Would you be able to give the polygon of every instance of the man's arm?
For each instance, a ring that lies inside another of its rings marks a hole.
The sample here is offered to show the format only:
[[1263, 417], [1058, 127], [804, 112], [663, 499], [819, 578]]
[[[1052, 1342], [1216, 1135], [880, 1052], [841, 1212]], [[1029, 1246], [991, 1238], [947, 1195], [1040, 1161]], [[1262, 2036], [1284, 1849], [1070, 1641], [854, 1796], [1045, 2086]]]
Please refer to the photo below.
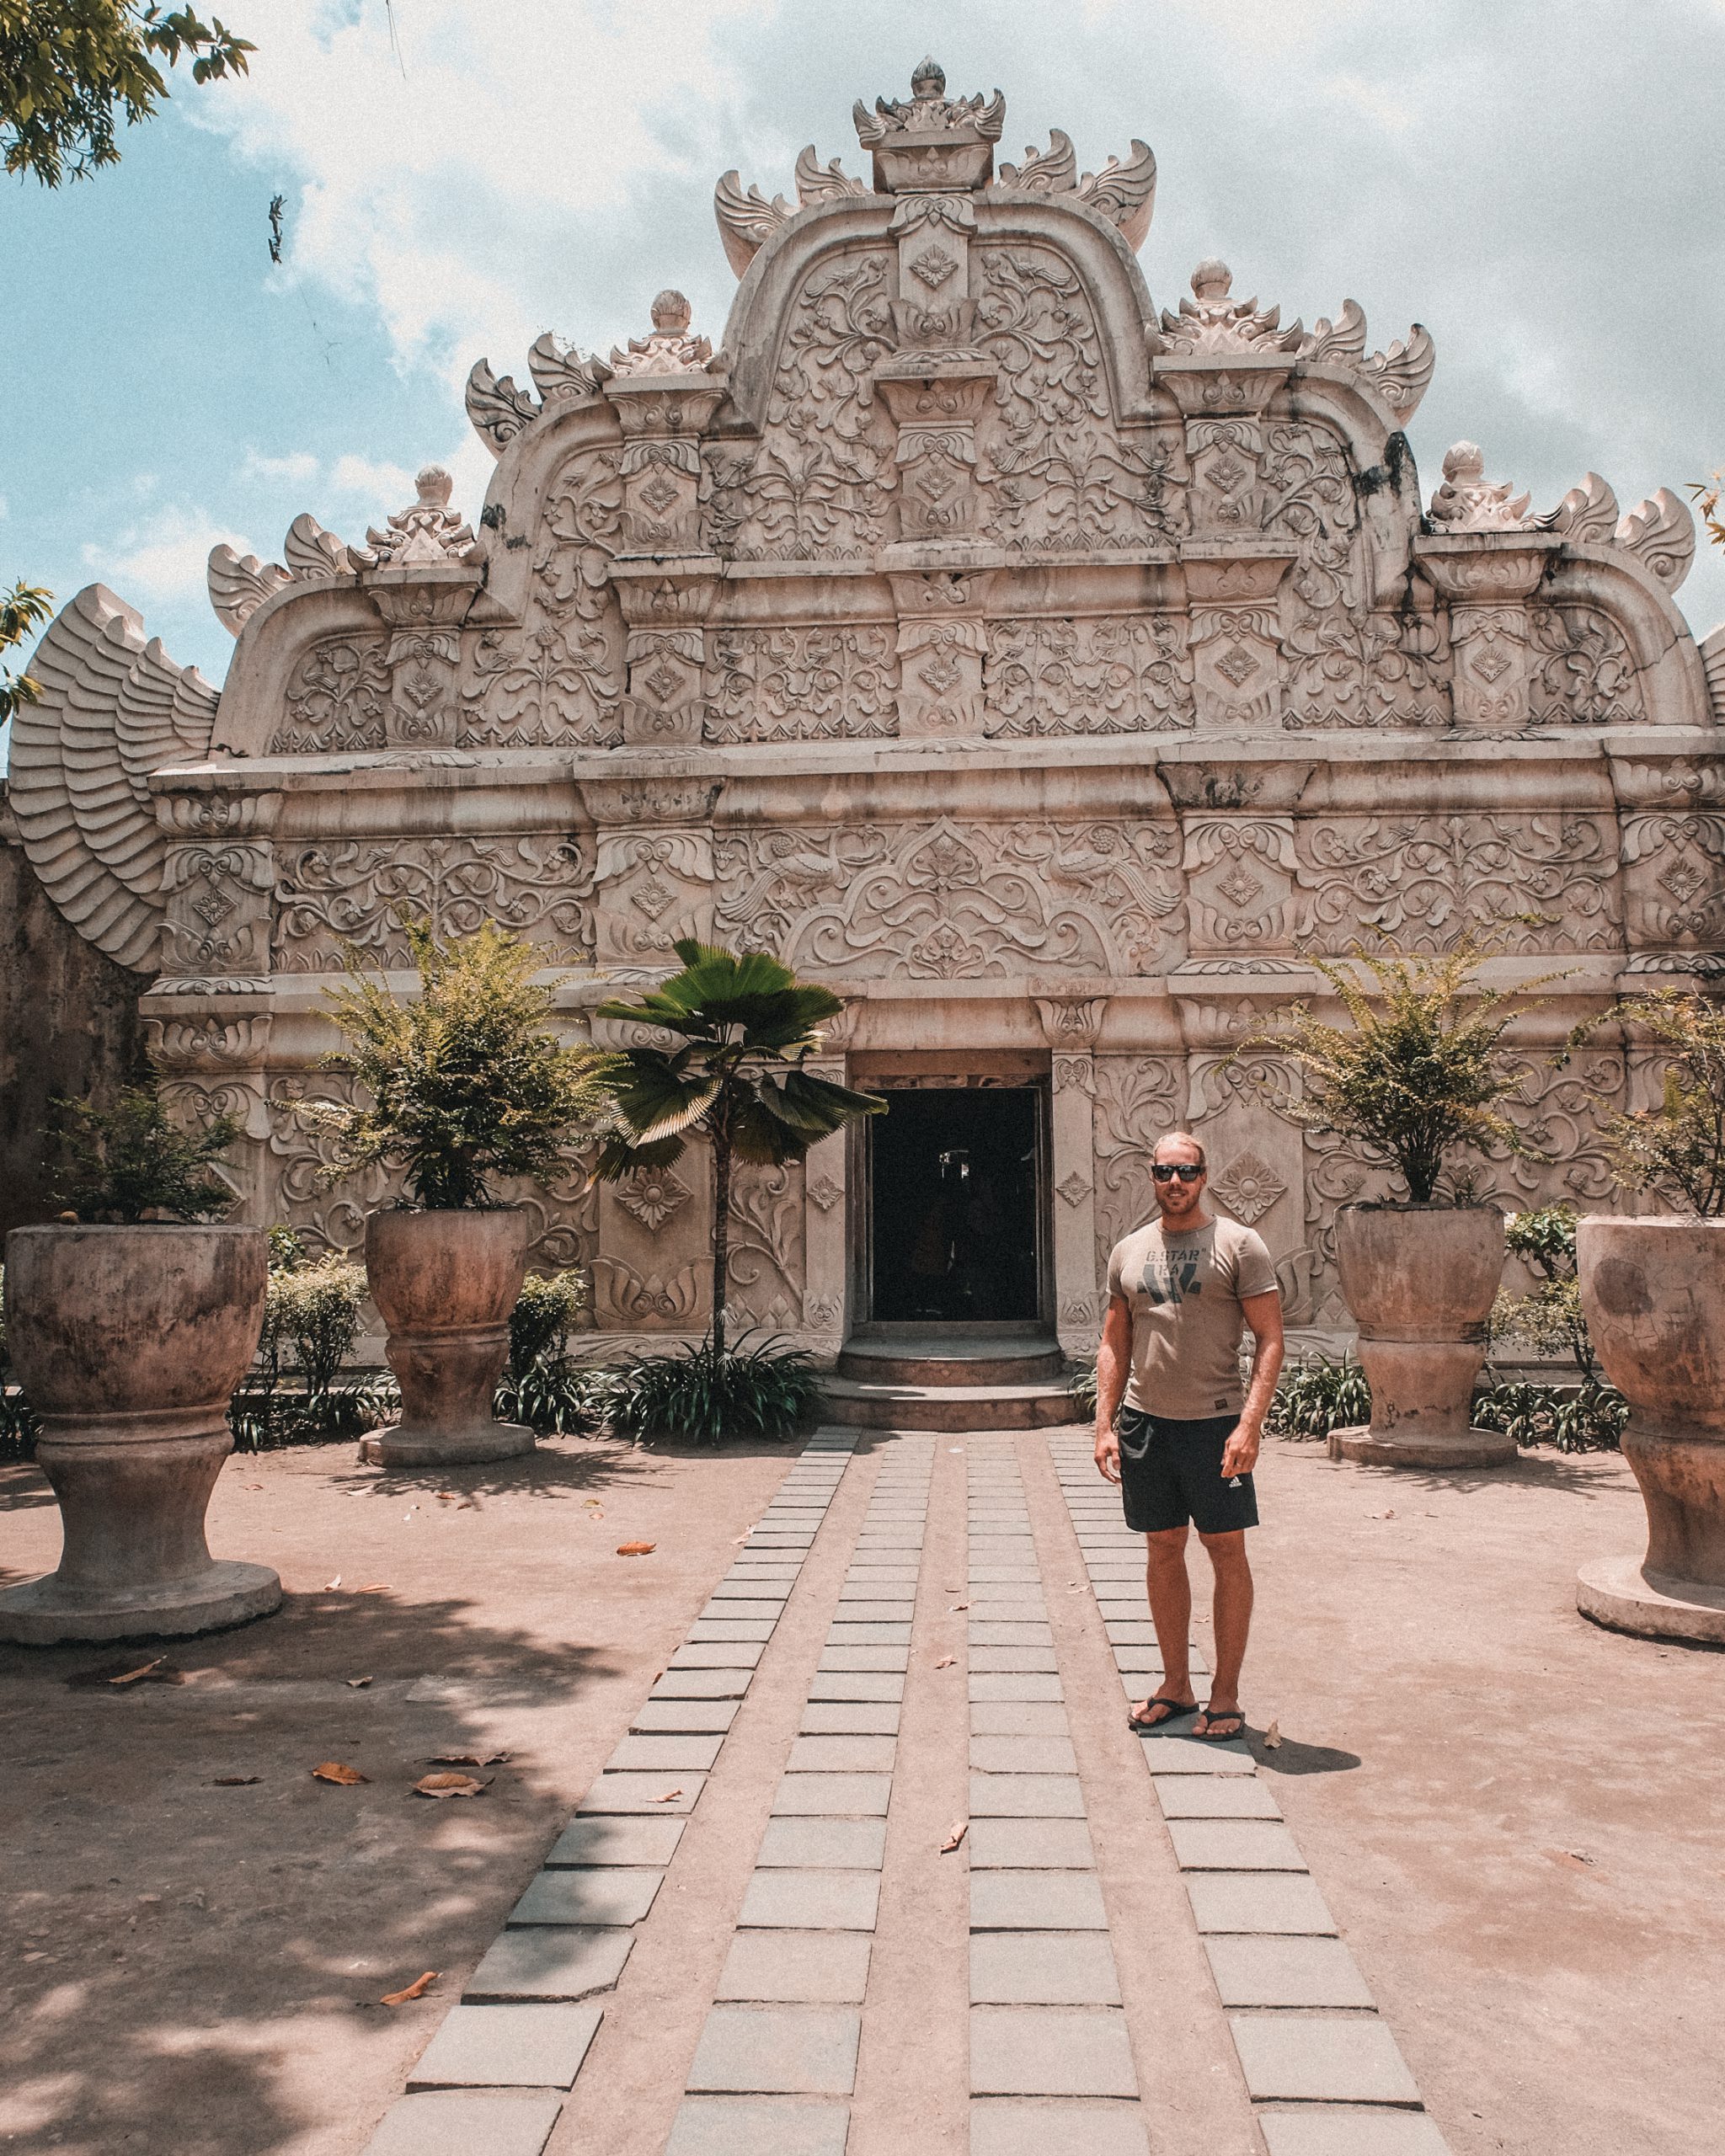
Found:
[[1114, 1423], [1126, 1383], [1130, 1358], [1130, 1314], [1125, 1299], [1117, 1295], [1109, 1299], [1097, 1356], [1097, 1401], [1094, 1458], [1099, 1470], [1105, 1478], [1116, 1483], [1120, 1480], [1119, 1443]]
[[1280, 1295], [1274, 1289], [1242, 1299], [1241, 1307], [1256, 1342], [1251, 1383], [1241, 1416], [1225, 1447], [1221, 1471], [1224, 1479], [1253, 1470], [1259, 1454], [1263, 1428], [1284, 1363], [1284, 1344]]

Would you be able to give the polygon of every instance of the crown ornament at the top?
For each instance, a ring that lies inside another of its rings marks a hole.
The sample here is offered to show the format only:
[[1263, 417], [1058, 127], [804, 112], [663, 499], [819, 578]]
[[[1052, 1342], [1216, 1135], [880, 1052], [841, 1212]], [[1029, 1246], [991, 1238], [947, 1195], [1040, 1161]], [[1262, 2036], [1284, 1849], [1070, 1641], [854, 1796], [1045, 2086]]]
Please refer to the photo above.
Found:
[[651, 307], [652, 331], [645, 339], [629, 339], [627, 350], [613, 348], [609, 364], [615, 377], [705, 373], [713, 353], [709, 339], [690, 333], [692, 316], [690, 303], [681, 292], [668, 288], [655, 297]]
[[993, 170], [993, 145], [1001, 136], [1005, 121], [1005, 99], [998, 88], [988, 100], [980, 93], [969, 98], [947, 98], [945, 72], [929, 57], [914, 71], [909, 101], [877, 99], [873, 112], [859, 99], [852, 109], [860, 144], [873, 152], [875, 191], [884, 193], [971, 191], [989, 183]]

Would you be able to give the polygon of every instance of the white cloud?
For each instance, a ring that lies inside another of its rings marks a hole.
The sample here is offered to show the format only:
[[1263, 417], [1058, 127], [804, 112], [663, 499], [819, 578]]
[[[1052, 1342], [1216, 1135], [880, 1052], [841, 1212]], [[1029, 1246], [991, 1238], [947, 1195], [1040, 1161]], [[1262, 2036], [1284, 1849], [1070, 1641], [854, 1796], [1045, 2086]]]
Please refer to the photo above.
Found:
[[242, 481], [262, 481], [273, 483], [308, 484], [315, 480], [319, 468], [318, 459], [308, 452], [292, 452], [280, 457], [267, 456], [248, 446], [237, 477]]
[[415, 475], [402, 466], [349, 453], [336, 460], [328, 484], [336, 493], [360, 498], [374, 505], [380, 514], [404, 508], [415, 499]]
[[207, 554], [216, 543], [225, 542], [241, 552], [251, 551], [248, 542], [232, 529], [219, 523], [203, 509], [170, 504], [142, 525], [123, 530], [107, 542], [88, 542], [81, 549], [84, 567], [134, 603], [184, 604], [206, 595]]

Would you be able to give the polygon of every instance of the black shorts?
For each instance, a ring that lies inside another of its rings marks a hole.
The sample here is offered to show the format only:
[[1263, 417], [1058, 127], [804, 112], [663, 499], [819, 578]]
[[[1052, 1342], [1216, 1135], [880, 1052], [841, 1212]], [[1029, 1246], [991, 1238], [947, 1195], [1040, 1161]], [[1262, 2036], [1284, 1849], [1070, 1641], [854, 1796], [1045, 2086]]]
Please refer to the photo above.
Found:
[[1258, 1525], [1258, 1515], [1251, 1473], [1224, 1480], [1220, 1470], [1225, 1444], [1239, 1421], [1233, 1414], [1191, 1420], [1175, 1420], [1122, 1407], [1118, 1422], [1123, 1500], [1126, 1525], [1132, 1533], [1151, 1534], [1194, 1524], [1201, 1534], [1221, 1534]]

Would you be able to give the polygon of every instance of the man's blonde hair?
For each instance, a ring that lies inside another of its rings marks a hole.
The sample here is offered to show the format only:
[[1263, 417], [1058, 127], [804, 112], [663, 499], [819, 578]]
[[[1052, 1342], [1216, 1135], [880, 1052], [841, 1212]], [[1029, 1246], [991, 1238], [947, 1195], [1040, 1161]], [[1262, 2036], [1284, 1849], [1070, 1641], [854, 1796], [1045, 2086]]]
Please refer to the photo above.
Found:
[[1191, 1132], [1181, 1129], [1166, 1133], [1156, 1140], [1152, 1150], [1152, 1163], [1157, 1159], [1162, 1144], [1178, 1143], [1193, 1147], [1198, 1156], [1198, 1164], [1207, 1170], [1207, 1157], [1204, 1145]]

